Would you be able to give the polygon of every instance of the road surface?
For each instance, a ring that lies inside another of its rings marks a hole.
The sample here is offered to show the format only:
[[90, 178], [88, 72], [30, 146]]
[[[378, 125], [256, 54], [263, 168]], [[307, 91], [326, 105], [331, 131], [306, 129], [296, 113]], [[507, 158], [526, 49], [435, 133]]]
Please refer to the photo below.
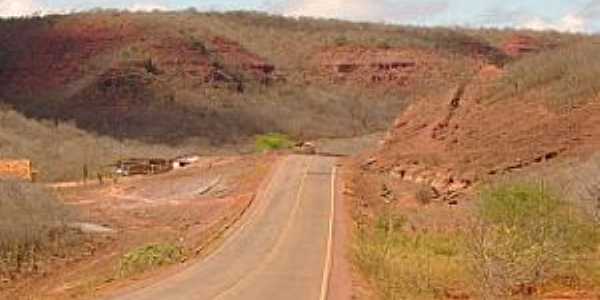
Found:
[[238, 228], [214, 254], [179, 273], [145, 288], [112, 298], [114, 300], [206, 300], [210, 299], [227, 300], [245, 299], [250, 300], [279, 299], [296, 300], [322, 300], [326, 289], [330, 261], [333, 189], [332, 178], [335, 159], [313, 156], [290, 156], [278, 165], [268, 186], [259, 197]]

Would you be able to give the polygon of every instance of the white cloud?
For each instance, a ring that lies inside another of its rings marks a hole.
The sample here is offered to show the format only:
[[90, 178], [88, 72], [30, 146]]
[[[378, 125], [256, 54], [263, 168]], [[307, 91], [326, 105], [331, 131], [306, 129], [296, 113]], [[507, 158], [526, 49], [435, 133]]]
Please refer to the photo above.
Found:
[[[47, 7], [34, 0], [0, 0], [0, 18], [30, 16], [35, 14], [39, 15], [54, 14], [64, 14], [81, 10], [86, 6], [81, 6], [81, 3], [74, 1], [70, 7]], [[89, 8], [93, 7], [97, 3], [97, 7], [115, 7], [137, 12], [144, 12], [156, 10], [168, 10], [168, 7], [154, 2], [147, 2], [143, 0], [129, 4], [119, 5], [119, 3], [124, 1], [102, 1], [92, 1], [92, 6], [87, 6]]]
[[42, 8], [31, 0], [0, 0], [0, 17], [15, 17], [26, 16], [31, 15], [37, 12], [41, 12]]
[[281, 13], [288, 16], [302, 16], [343, 19], [358, 21], [382, 21], [391, 22], [406, 21], [412, 19], [421, 18], [437, 14], [447, 9], [448, 5], [446, 1], [425, 1], [421, 2], [407, 1], [393, 2], [389, 0], [290, 0], [281, 8]]
[[555, 22], [551, 22], [538, 17], [531, 18], [522, 23], [519, 27], [528, 29], [537, 30], [552, 30], [566, 32], [583, 32], [587, 31], [587, 24], [586, 19], [580, 16], [572, 14], [568, 14], [559, 20]]
[[151, 3], [135, 3], [127, 8], [129, 9], [127, 10], [134, 11], [142, 11], [147, 12], [157, 10], [168, 10], [168, 7], [162, 5]]

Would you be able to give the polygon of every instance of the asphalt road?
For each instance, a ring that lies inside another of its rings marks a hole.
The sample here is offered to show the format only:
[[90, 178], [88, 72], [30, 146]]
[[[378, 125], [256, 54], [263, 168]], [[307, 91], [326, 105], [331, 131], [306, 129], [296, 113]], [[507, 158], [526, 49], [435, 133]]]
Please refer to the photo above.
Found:
[[179, 273], [145, 288], [112, 298], [116, 300], [199, 300], [210, 299], [229, 300], [244, 299], [248, 300], [281, 299], [316, 300], [321, 299], [327, 279], [328, 251], [330, 247], [330, 224], [332, 213], [332, 176], [335, 159], [331, 158], [302, 156], [289, 156], [278, 166], [267, 188], [259, 197], [238, 228], [214, 254]]

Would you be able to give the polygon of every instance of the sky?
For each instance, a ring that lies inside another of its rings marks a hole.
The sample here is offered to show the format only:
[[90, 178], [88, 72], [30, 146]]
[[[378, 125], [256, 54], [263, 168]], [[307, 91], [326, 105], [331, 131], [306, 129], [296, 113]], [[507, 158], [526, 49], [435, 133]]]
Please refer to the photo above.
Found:
[[21, 0], [0, 0], [0, 17], [25, 16], [36, 14], [61, 13], [99, 8], [113, 8], [137, 11], [162, 10], [176, 10], [194, 7], [200, 11], [211, 10], [254, 10], [289, 16], [305, 16], [342, 19], [356, 21], [368, 21], [429, 26], [507, 27], [524, 28], [538, 30], [553, 30], [571, 32], [600, 33], [600, 0], [201, 0]]

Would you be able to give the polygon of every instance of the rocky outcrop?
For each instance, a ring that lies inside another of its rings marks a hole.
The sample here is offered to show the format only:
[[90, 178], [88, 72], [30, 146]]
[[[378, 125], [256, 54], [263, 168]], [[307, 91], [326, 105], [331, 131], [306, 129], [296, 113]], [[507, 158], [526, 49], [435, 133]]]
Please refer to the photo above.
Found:
[[316, 77], [325, 78], [334, 83], [354, 83], [364, 85], [377, 85], [410, 86], [419, 82], [425, 82], [443, 75], [448, 62], [433, 51], [427, 51], [422, 49], [398, 48], [381, 48], [361, 46], [342, 46], [322, 49], [316, 57], [317, 71]]
[[536, 53], [541, 51], [544, 47], [542, 43], [538, 40], [532, 37], [523, 35], [514, 35], [509, 39], [505, 42], [502, 48], [504, 52], [508, 55], [512, 57], [516, 57], [532, 53]]

